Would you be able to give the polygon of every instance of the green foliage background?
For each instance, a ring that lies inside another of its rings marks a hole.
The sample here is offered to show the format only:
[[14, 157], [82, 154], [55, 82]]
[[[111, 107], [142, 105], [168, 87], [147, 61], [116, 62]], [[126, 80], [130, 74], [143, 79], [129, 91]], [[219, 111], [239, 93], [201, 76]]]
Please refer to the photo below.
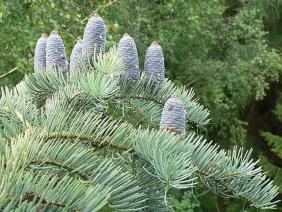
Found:
[[[104, 0], [15, 0], [5, 1], [0, 2], [0, 75], [18, 66], [17, 71], [5, 78], [1, 78], [0, 85], [11, 85], [18, 82], [24, 74], [32, 72], [32, 62], [35, 43], [42, 33], [57, 30], [64, 39], [66, 50], [69, 56], [76, 40], [82, 37], [83, 30], [87, 20], [87, 16], [95, 10], [99, 12], [107, 24], [107, 46], [111, 46], [117, 43], [123, 33], [127, 32], [135, 38], [142, 65], [146, 49], [153, 40], [157, 40], [163, 47], [165, 56], [166, 74], [169, 78], [188, 87], [193, 86], [200, 97], [203, 104], [211, 110], [212, 121], [205, 132], [211, 140], [222, 141], [221, 145], [228, 146], [232, 144], [251, 146], [255, 143], [248, 141], [248, 128], [249, 114], [245, 115], [247, 110], [258, 101], [263, 99], [272, 82], [278, 81], [282, 68], [280, 53], [281, 35], [280, 18], [282, 6], [281, 0], [251, 0], [247, 1], [233, 0], [207, 0], [203, 1], [191, 0], [121, 0], [114, 1]], [[195, 210], [202, 210], [223, 208], [229, 211], [237, 211], [236, 204], [230, 206], [226, 203], [217, 204], [221, 200], [209, 195], [204, 195], [200, 198], [201, 206]], [[175, 194], [175, 210], [180, 211], [193, 211], [193, 206], [198, 204], [192, 194], [185, 193]], [[254, 146], [258, 153], [261, 151]]]

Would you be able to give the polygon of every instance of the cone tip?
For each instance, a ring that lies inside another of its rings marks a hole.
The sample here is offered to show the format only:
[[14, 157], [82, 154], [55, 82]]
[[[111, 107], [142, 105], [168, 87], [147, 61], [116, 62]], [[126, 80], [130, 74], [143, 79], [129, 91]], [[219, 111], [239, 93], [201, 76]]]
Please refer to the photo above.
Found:
[[157, 41], [153, 41], [151, 45], [151, 47], [159, 47], [159, 45]]
[[173, 94], [169, 97], [172, 98], [177, 98], [178, 100], [178, 95], [177, 97], [176, 93], [171, 93]]
[[168, 98], [171, 99], [175, 99], [182, 102], [180, 98], [178, 97], [176, 93], [172, 93], [170, 97]]
[[58, 35], [58, 32], [54, 30], [49, 34], [52, 35]]
[[47, 33], [42, 33], [41, 37], [48, 37]]
[[100, 18], [100, 15], [96, 12], [94, 11], [90, 16], [89, 20], [90, 19]]

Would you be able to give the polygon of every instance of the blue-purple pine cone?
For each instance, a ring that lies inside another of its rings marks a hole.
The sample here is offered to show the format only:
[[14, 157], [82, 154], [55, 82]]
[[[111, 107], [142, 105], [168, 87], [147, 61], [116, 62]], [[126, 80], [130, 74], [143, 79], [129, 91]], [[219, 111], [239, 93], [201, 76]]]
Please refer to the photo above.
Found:
[[182, 102], [177, 96], [173, 95], [166, 101], [166, 102], [163, 109], [161, 117], [160, 125], [160, 129], [165, 129], [169, 131], [178, 133], [179, 134], [184, 134], [185, 132], [185, 118], [186, 112], [184, 106]]
[[70, 72], [76, 71], [81, 65], [81, 59], [83, 43], [83, 40], [79, 39], [81, 40], [77, 41], [77, 42], [72, 50], [70, 58]]
[[88, 21], [84, 30], [83, 41], [83, 49], [82, 51], [83, 59], [87, 61], [91, 61], [94, 55], [99, 53], [104, 52], [105, 48], [106, 31], [106, 27], [104, 21], [98, 14], [94, 13], [90, 19]]
[[59, 36], [57, 32], [53, 31], [50, 35], [47, 41], [46, 48], [46, 69], [49, 70], [53, 69], [58, 70], [66, 70], [67, 68], [67, 62], [64, 45], [62, 38]]
[[38, 40], [36, 44], [34, 58], [34, 70], [35, 72], [39, 71], [43, 71], [46, 70], [46, 44], [48, 39], [48, 35], [44, 33]]
[[152, 77], [159, 85], [162, 85], [165, 75], [165, 70], [163, 52], [161, 47], [155, 40], [147, 50], [145, 58], [144, 70], [147, 77], [150, 78]]
[[139, 64], [138, 55], [136, 45], [134, 39], [126, 33], [125, 33], [121, 39], [118, 44], [117, 52], [123, 63], [123, 72], [126, 76], [127, 74], [129, 78], [134, 80], [138, 80], [140, 79], [140, 75]]

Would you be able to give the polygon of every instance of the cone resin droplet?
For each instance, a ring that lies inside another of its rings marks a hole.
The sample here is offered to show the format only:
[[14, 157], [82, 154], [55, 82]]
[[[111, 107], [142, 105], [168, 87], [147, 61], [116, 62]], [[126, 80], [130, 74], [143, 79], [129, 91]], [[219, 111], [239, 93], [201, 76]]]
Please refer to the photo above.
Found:
[[44, 33], [38, 40], [36, 44], [34, 56], [34, 71], [42, 71], [46, 70], [46, 44], [48, 39], [48, 35]]
[[165, 70], [163, 52], [161, 47], [155, 40], [147, 50], [145, 58], [144, 69], [144, 71], [148, 78], [149, 78], [153, 77], [155, 81], [157, 81], [160, 85], [163, 83], [165, 75]]
[[70, 58], [70, 71], [74, 71], [78, 69], [79, 69], [81, 62], [82, 48], [83, 44], [83, 40], [79, 39], [81, 40], [77, 41], [77, 42], [72, 50]]
[[53, 69], [60, 70], [66, 70], [67, 68], [67, 64], [65, 51], [64, 44], [62, 39], [58, 34], [57, 32], [53, 31], [50, 35], [47, 41], [46, 48], [46, 69], [49, 70]]
[[87, 61], [91, 61], [94, 55], [95, 54], [99, 53], [104, 52], [105, 48], [106, 27], [103, 19], [96, 13], [94, 13], [89, 19], [84, 30], [82, 54], [83, 60]]
[[140, 78], [139, 62], [138, 58], [138, 54], [135, 42], [133, 38], [126, 33], [125, 33], [119, 42], [118, 45], [117, 51], [119, 56], [123, 62], [124, 67], [123, 68], [123, 72], [126, 76], [127, 74], [129, 78], [135, 80], [139, 80]]
[[160, 128], [161, 129], [166, 129], [172, 132], [175, 132], [179, 134], [184, 134], [185, 132], [185, 118], [186, 112], [184, 106], [182, 102], [177, 96], [173, 95], [166, 101], [166, 102], [163, 109], [161, 117]]

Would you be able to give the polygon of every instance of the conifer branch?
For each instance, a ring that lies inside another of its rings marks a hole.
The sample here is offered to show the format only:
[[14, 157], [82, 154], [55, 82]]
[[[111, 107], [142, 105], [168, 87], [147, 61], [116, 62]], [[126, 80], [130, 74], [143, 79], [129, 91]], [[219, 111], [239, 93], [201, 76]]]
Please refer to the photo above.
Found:
[[20, 112], [15, 110], [11, 110], [11, 109], [7, 107], [3, 107], [3, 110], [8, 113], [10, 113], [14, 115], [23, 123], [25, 127], [30, 129], [31, 128], [32, 128], [31, 124], [28, 122]]
[[164, 105], [164, 102], [162, 102], [155, 98], [146, 96], [138, 95], [132, 95], [128, 96], [124, 95], [119, 95], [115, 96], [109, 97], [104, 98], [105, 100], [110, 101], [122, 99], [128, 99], [126, 98], [136, 99], [148, 101], [154, 102], [156, 104], [162, 106]]
[[19, 69], [17, 68], [19, 67], [16, 67], [7, 72], [1, 75], [0, 74], [0, 79], [4, 78], [10, 74], [11, 74]]
[[[43, 198], [40, 193], [32, 191], [29, 191], [22, 195], [22, 197], [15, 200], [15, 198], [8, 198], [7, 200], [11, 202], [14, 201], [18, 202], [18, 203], [26, 201], [29, 202], [35, 201], [33, 202], [39, 203], [39, 200], [42, 199], [42, 201], [40, 203], [44, 205], [50, 205], [55, 206], [61, 208], [67, 207], [66, 206], [65, 204], [60, 202], [50, 201], [46, 198]], [[37, 209], [40, 210], [40, 208], [41, 207], [37, 206]]]
[[38, 165], [40, 166], [45, 164], [54, 165], [62, 168], [67, 170], [69, 173], [73, 174], [75, 173], [79, 175], [83, 180], [87, 181], [91, 181], [90, 177], [86, 174], [77, 170], [76, 169], [59, 162], [51, 160], [32, 160], [30, 163], [30, 165]]
[[93, 136], [83, 135], [71, 132], [57, 132], [55, 133], [49, 133], [48, 135], [44, 136], [45, 141], [51, 140], [54, 139], [77, 139], [90, 143], [94, 146], [99, 148], [109, 146], [119, 150], [125, 151], [129, 152], [130, 148], [124, 145], [120, 145], [106, 140], [100, 136], [94, 137], [96, 136]]

